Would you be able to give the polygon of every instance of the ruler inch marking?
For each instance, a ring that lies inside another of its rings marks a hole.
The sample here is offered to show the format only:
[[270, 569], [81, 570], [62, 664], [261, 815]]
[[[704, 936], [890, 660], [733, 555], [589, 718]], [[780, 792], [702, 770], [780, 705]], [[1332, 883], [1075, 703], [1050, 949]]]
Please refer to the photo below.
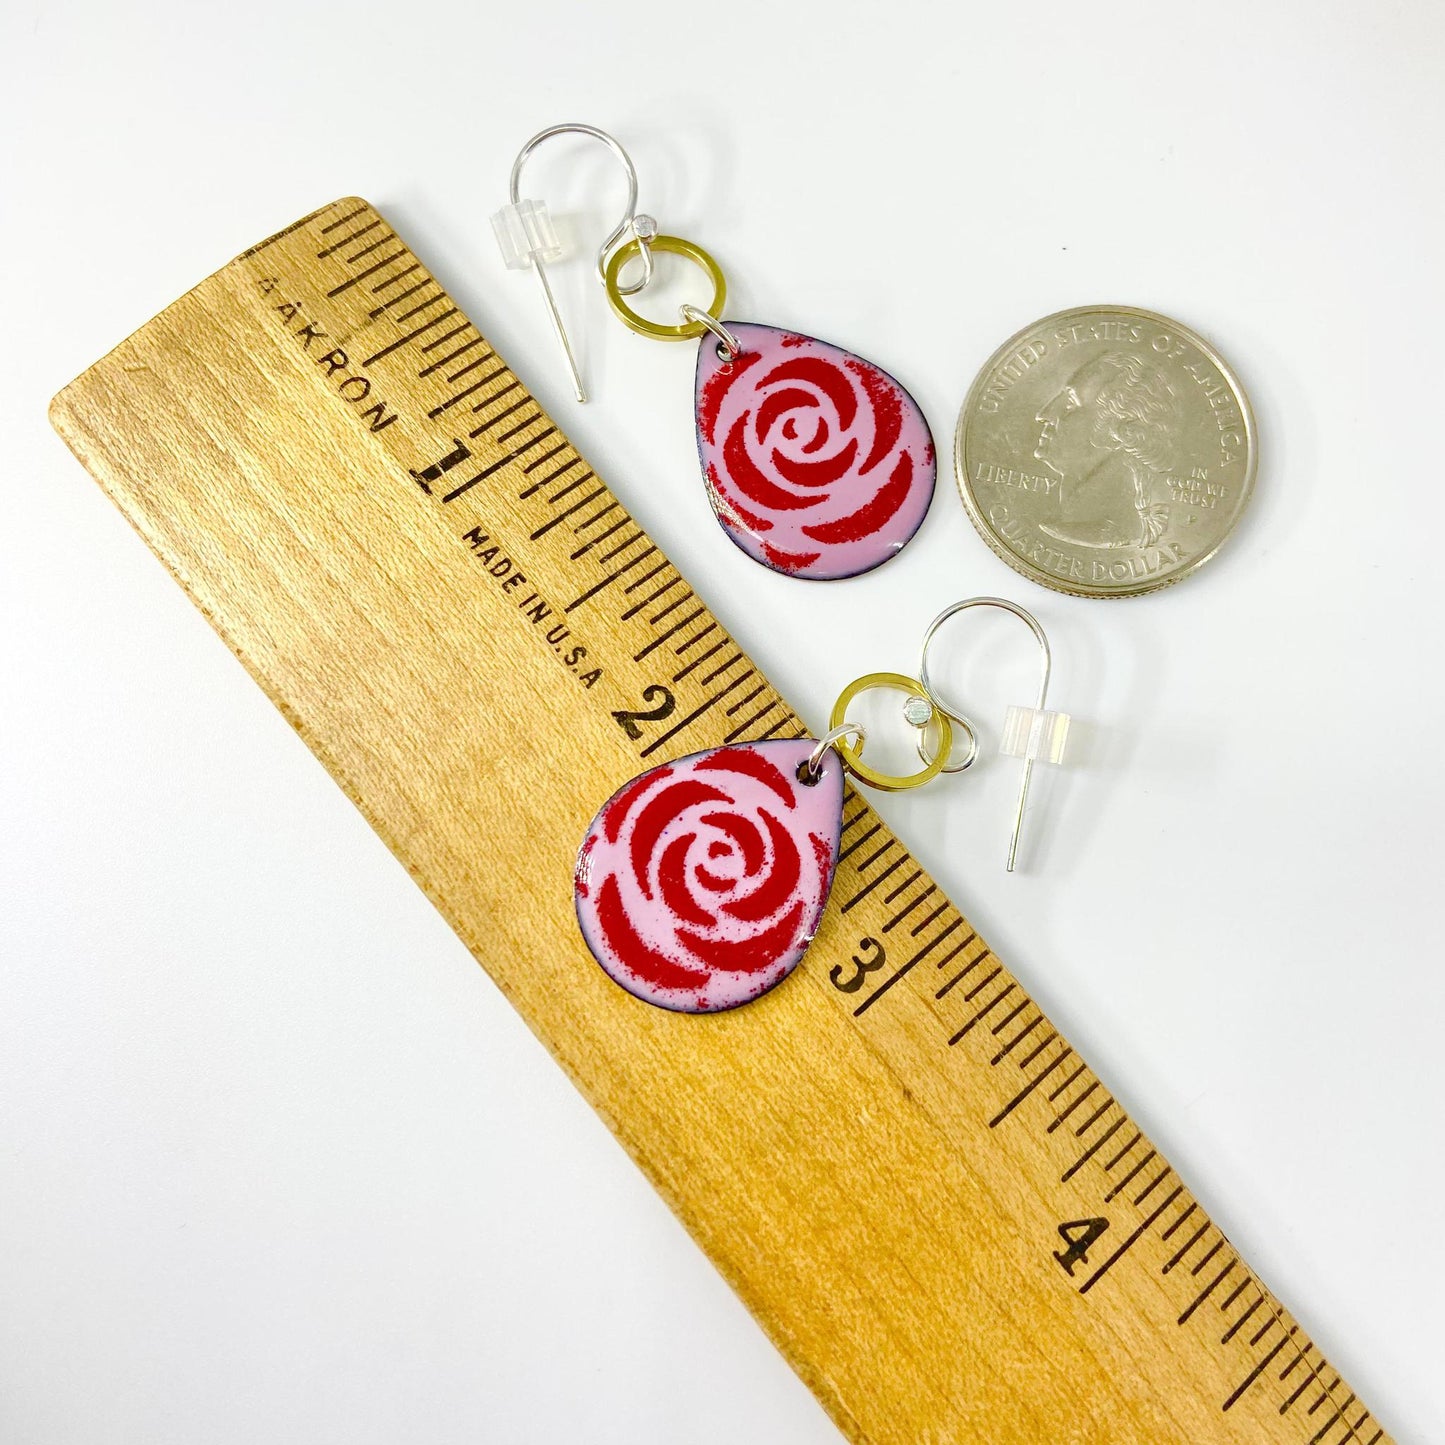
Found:
[[[851, 897], [843, 906], [841, 912], [845, 914], [860, 904], [875, 890], [897, 869], [907, 861], [906, 853], [896, 860]], [[887, 849], [880, 850], [880, 854]], [[895, 843], [893, 846], [902, 846]]]
[[1171, 1272], [1182, 1260], [1193, 1246], [1212, 1226], [1212, 1221], [1206, 1218], [1173, 1256], [1164, 1264], [1162, 1272], [1166, 1274]]
[[[1021, 1071], [1026, 1071], [1036, 1058], [1055, 1042], [1059, 1040], [1059, 1036], [1056, 1030], [1050, 1029], [1046, 1037], [1041, 1041], [1023, 1058], [1019, 1060], [1018, 1066]], [[1046, 1016], [1041, 1015], [1041, 1019]]]
[[1200, 1274], [1210, 1261], [1225, 1245], [1226, 1241], [1221, 1234], [1221, 1237], [1190, 1270], [1191, 1276], [1196, 1277]]
[[346, 265], [355, 265], [366, 256], [396, 238], [394, 233], [389, 232], [377, 240], [372, 242], [361, 250], [343, 258]]
[[[435, 406], [428, 413], [429, 418], [436, 419], [494, 381], [508, 374], [505, 364], [500, 365], [460, 391], [452, 394], [446, 401]], [[501, 414], [480, 425], [470, 434], [474, 437], [480, 437], [506, 417], [528, 404], [534, 404], [528, 396]], [[519, 389], [520, 383], [516, 381], [472, 407], [475, 414], [513, 390]]]
[[[981, 964], [994, 956], [986, 947], [977, 958], [972, 958], [946, 983], [932, 995], [939, 1000], [945, 998]], [[1001, 966], [986, 976], [978, 987], [986, 988], [997, 979]], [[970, 993], [964, 993], [964, 1004], [978, 993], [978, 988], [974, 988]], [[961, 949], [968, 945], [958, 945]], [[984, 939], [977, 939], [980, 944]]]
[[1191, 1215], [1199, 1209], [1197, 1202], [1191, 1201], [1188, 1207], [1170, 1227], [1162, 1233], [1162, 1240], [1167, 1241]]
[[[446, 375], [445, 381], [448, 386], [454, 386], [465, 376], [496, 358], [496, 353], [488, 346], [482, 355], [473, 359], [465, 365]], [[430, 364], [418, 374], [419, 380], [422, 376], [432, 374], [433, 367], [440, 371], [478, 344], [485, 344], [484, 339], [478, 336], [475, 340]]]
[[1208, 1284], [1199, 1292], [1181, 1314], [1178, 1320], [1179, 1325], [1185, 1324], [1223, 1281], [1238, 1265], [1239, 1261], [1237, 1257], [1227, 1262], [1223, 1268], [1215, 1274]]
[[1343, 1412], [1339, 1407], [1335, 1407], [1333, 1413], [1326, 1418], [1325, 1422], [1321, 1427], [1310, 1439], [1307, 1445], [1321, 1445], [1325, 1437], [1332, 1432], [1337, 1424], [1344, 1424], [1346, 1428], [1346, 1436], [1341, 1438], [1347, 1438], [1351, 1432]]
[[[927, 943], [920, 946], [910, 960], [910, 966], [922, 961], [937, 947], [953, 934], [958, 929], [964, 925], [961, 916], [955, 918], [951, 921]], [[910, 937], [917, 937], [916, 931]]]
[[[633, 535], [618, 542], [608, 551], [601, 554], [598, 560], [605, 564], [618, 557], [636, 542], [648, 540], [645, 533], [639, 529]], [[623, 570], [629, 569], [657, 551], [656, 546], [649, 542], [648, 546], [628, 563]], [[635, 521], [629, 517], [628, 524], [636, 526]]]
[[[718, 630], [718, 624], [711, 622], [692, 638], [681, 644], [674, 650], [675, 655], [679, 656], [712, 632]], [[724, 642], [731, 640], [724, 635]]]
[[386, 257], [341, 283], [336, 287], [326, 293], [329, 300], [334, 300], [351, 288], [396, 261], [405, 257], [408, 253], [404, 247], [399, 251]]
[[[483, 437], [486, 433], [527, 404], [529, 400], [524, 391], [523, 398], [491, 418], [480, 423], [468, 433], [474, 439]], [[521, 383], [514, 378], [511, 382], [500, 388], [490, 396], [475, 404], [471, 409], [474, 415], [478, 415], [487, 408], [512, 392], [521, 389]], [[480, 380], [480, 385], [485, 385], [507, 374], [504, 364]], [[463, 396], [471, 394], [471, 388]]]
[[866, 1011], [914, 968], [955, 929], [962, 925], [962, 918], [957, 918], [932, 940], [918, 949], [886, 980], [879, 985], [870, 996], [861, 1003], [854, 1011], [856, 1016]]
[[[757, 697], [766, 690], [766, 684], [760, 684], [742, 698], [734, 701], [726, 710], [726, 715], [733, 718], [741, 708], [748, 705]], [[749, 676], [755, 675], [749, 670]]]
[[898, 926], [916, 909], [924, 904], [937, 890], [935, 885], [930, 882], [923, 892], [909, 902], [900, 910], [895, 912], [884, 925], [884, 934], [888, 933]]
[[1279, 1352], [1283, 1349], [1298, 1327], [1294, 1326], [1286, 1337], [1280, 1340], [1262, 1360], [1258, 1362], [1242, 1382], [1223, 1403], [1222, 1410], [1227, 1412], [1242, 1398], [1245, 1393], [1255, 1382]]
[[1136, 1128], [1126, 1144], [1103, 1165], [1105, 1172], [1111, 1172], [1121, 1162], [1143, 1137], [1142, 1132]]
[[946, 899], [942, 902], [925, 917], [916, 924], [911, 931], [911, 936], [916, 937], [932, 924], [940, 916], [954, 906]]
[[[723, 639], [685, 665], [673, 675], [673, 682], [679, 682], [728, 645], [728, 639]], [[710, 674], [709, 678], [716, 676], [718, 671], [723, 671], [734, 662], [741, 659], [740, 653], [721, 668]], [[698, 641], [708, 634], [704, 633], [692, 641]], [[674, 655], [680, 655], [678, 649], [674, 649]], [[701, 679], [704, 686], [709, 679]]]
[[[366, 359], [362, 365], [369, 367], [402, 348], [451, 315], [456, 314], [456, 309], [452, 308], [433, 320], [400, 337]], [[397, 320], [407, 319], [416, 312], [411, 312]]]
[[[354, 221], [358, 216], [372, 209], [364, 200], [354, 211], [349, 211], [330, 224], [321, 228], [321, 232], [322, 236], [326, 236], [333, 231], [340, 225], [345, 225], [349, 221]], [[284, 231], [278, 236], [273, 236], [271, 240], [275, 241], [280, 240], [280, 236], [285, 236], [289, 236], [290, 232], [312, 220], [319, 215], [324, 215], [329, 208], [319, 211], [315, 211], [291, 227]], [[246, 251], [243, 257], [250, 256], [254, 251]], [[345, 205], [344, 200], [340, 204]]]
[[[1010, 979], [1003, 989], [978, 1010], [974, 1014], [949, 1040], [950, 1045], [955, 1045], [962, 1041], [994, 1008], [1017, 989], [1017, 983]], [[982, 982], [974, 992], [979, 991], [1002, 972], [1001, 966]], [[964, 995], [968, 1000], [972, 995]]]
[[[704, 676], [700, 678], [700, 683], [705, 686], [709, 685], [740, 662], [746, 663], [747, 659], [741, 651], [734, 651], [733, 655], [717, 665]], [[715, 654], [715, 649], [710, 649], [697, 660], [701, 662]], [[730, 644], [729, 640], [718, 645], [717, 651]], [[749, 666], [748, 672], [752, 671]]]
[[1166, 1163], [1160, 1173], [1156, 1175], [1134, 1199], [1133, 1202], [1135, 1207], [1140, 1207], [1149, 1194], [1167, 1177], [1173, 1173], [1172, 1167]]
[[745, 734], [771, 712], [783, 705], [779, 702], [771, 701], [763, 709], [755, 713], [742, 723], [736, 726], [725, 738], [728, 743], [743, 740]]
[[1154, 1160], [1158, 1157], [1155, 1149], [1151, 1148], [1116, 1185], [1112, 1187], [1105, 1196], [1105, 1202], [1109, 1203], [1130, 1184], [1135, 1177]]
[[717, 630], [717, 624], [711, 622], [692, 637], [679, 642], [673, 650], [674, 656], [679, 658], [697, 642], [702, 640], [712, 632]]
[[[579, 477], [571, 480], [556, 492], [544, 499], [548, 506], [556, 506], [567, 496], [594, 479], [592, 474], [585, 473]], [[524, 474], [530, 468], [523, 468]]]
[[1079, 1294], [1086, 1294], [1127, 1254], [1183, 1191], [1181, 1184], [1159, 1205], [1153, 1210], [1085, 1281], [1080, 1287]]
[[634, 662], [640, 662], [668, 640], [705, 613], [706, 608], [700, 604], [697, 609], [685, 618], [661, 632], [634, 655]]
[[[1253, 1315], [1265, 1302], [1262, 1294], [1249, 1307], [1227, 1330], [1221, 1338], [1221, 1344], [1227, 1344], [1238, 1334]], [[1221, 1309], [1225, 1308], [1221, 1304]]]
[[[958, 941], [946, 954], [936, 961], [936, 969], [941, 970], [945, 967], [965, 949], [976, 941], [982, 942], [975, 931], [971, 927], [965, 937]], [[989, 951], [986, 946], [979, 958], [986, 957]]]
[[996, 1037], [1013, 1022], [1018, 1015], [1031, 1006], [1032, 1001], [1026, 997], [990, 1028], [990, 1034]]
[[[447, 300], [445, 293], [439, 292], [437, 296], [429, 298], [415, 305], [406, 311], [398, 314], [394, 319], [397, 323], [403, 323], [410, 320], [439, 302]], [[455, 314], [457, 308], [453, 307], [450, 312], [436, 319], [439, 321], [447, 319], [450, 314]], [[432, 348], [424, 347], [419, 350], [423, 354]], [[457, 330], [466, 329], [462, 327]]]
[[1106, 1093], [1104, 1101], [1077, 1126], [1074, 1132], [1076, 1137], [1081, 1138], [1115, 1103], [1114, 1098]]
[[[497, 439], [499, 444], [506, 446], [529, 427], [545, 417], [539, 408], [532, 416], [521, 419], [507, 430], [499, 434]], [[551, 435], [557, 430], [553, 427], [547, 430], [543, 435]], [[535, 406], [535, 402], [530, 403]]]
[[[316, 253], [317, 259], [324, 259], [349, 244], [354, 240], [383, 225], [378, 217], [345, 237], [330, 244]], [[394, 233], [386, 238], [394, 240]]]
[[995, 1067], [1004, 1061], [1017, 1045], [1044, 1022], [1044, 1016], [1040, 1013], [995, 1054], [990, 1060], [990, 1066]]
[[641, 756], [645, 758], [667, 743], [675, 736], [710, 711], [734, 687], [746, 680], [746, 675], [732, 682], [721, 692], [711, 696], [642, 750]]
[[860, 875], [892, 848], [898, 846], [893, 838], [886, 838], [880, 846], [865, 859], [861, 860], [856, 866], [855, 871]]
[[1054, 1059], [1037, 1075], [1030, 1080], [1023, 1089], [1016, 1093], [989, 1121], [989, 1128], [996, 1128], [1021, 1104], [1041, 1086], [1043, 1082], [1073, 1054], [1072, 1048], [1066, 1045], [1064, 1051]]
[[564, 613], [570, 613], [594, 598], [617, 581], [620, 574], [604, 574], [602, 577], [569, 603], [563, 609]]
[[[547, 451], [529, 461], [522, 469], [524, 474], [529, 476], [533, 471], [566, 452], [570, 444], [564, 438]], [[588, 469], [584, 474], [583, 478], [570, 484], [561, 491], [546, 499], [549, 505], [553, 505], [570, 490], [595, 474]]]
[[[580, 539], [583, 533], [615, 511], [620, 510], [620, 504], [611, 499], [606, 505], [590, 516], [579, 520], [573, 530], [573, 536]], [[597, 545], [600, 540], [604, 540], [627, 521], [625, 514], [621, 520], [614, 522], [613, 526], [596, 538], [584, 542], [569, 555], [569, 561], [574, 562], [578, 561]]]
[[776, 737], [782, 730], [792, 724], [796, 723], [796, 719], [790, 716], [786, 716], [772, 724], [759, 735], [758, 740], [765, 740]]
[[1219, 1307], [1221, 1314], [1227, 1313], [1235, 1301], [1244, 1291], [1252, 1286], [1258, 1287], [1252, 1276], [1247, 1271], [1245, 1276], [1224, 1299], [1220, 1302]]
[[668, 613], [685, 604], [695, 595], [684, 585], [680, 574], [675, 576], [635, 604], [622, 614], [622, 620], [628, 620], [638, 615], [654, 602], [665, 596], [669, 591], [680, 585], [684, 587], [684, 594], [671, 602], [660, 612], [647, 619], [650, 626], [657, 626]]
[[[546, 475], [534, 482], [530, 482], [528, 486], [518, 493], [518, 500], [526, 500], [548, 485], [562, 476], [569, 470], [580, 463], [580, 457], [574, 457], [572, 461], [554, 469]], [[584, 469], [586, 476], [595, 475], [588, 469]], [[531, 468], [524, 468], [524, 472], [530, 472]]]
[[1075, 1163], [1065, 1170], [1060, 1182], [1065, 1183], [1076, 1175], [1097, 1153], [1102, 1147], [1125, 1123], [1125, 1118], [1121, 1117], [1112, 1124], [1099, 1139], [1095, 1141]]
[[[992, 956], [990, 951], [986, 946], [983, 951], [974, 958], [967, 961], [959, 971], [943, 983], [935, 992], [935, 1000], [940, 1001], [944, 998], [974, 970]], [[961, 952], [973, 939], [964, 941], [955, 952]], [[939, 967], [943, 966], [949, 959], [939, 960]]]
[[529, 539], [534, 542], [538, 541], [554, 528], [591, 503], [607, 489], [600, 484], [595, 490], [571, 506], [558, 513], [552, 518], [532, 532]]
[[668, 568], [670, 564], [665, 557], [659, 563], [640, 577], [635, 579], [624, 589], [624, 593], [631, 593]]
[[[439, 358], [417, 372], [418, 380], [424, 379], [445, 367], [479, 345], [486, 346], [485, 339], [479, 333], [467, 342], [444, 357]], [[476, 359], [460, 371], [446, 377], [447, 384], [452, 384], [465, 372], [483, 364], [496, 354], [489, 349], [487, 355]]]
[[[564, 437], [552, 448], [540, 456], [531, 460], [523, 468], [524, 474], [529, 476], [534, 471], [568, 450], [570, 445]], [[566, 471], [580, 462], [580, 458], [574, 454], [573, 460], [547, 474], [540, 482], [544, 486], [564, 475]], [[553, 505], [565, 492], [555, 494], [547, 500]], [[589, 469], [584, 467], [584, 478], [596, 475]], [[519, 495], [519, 499], [523, 496], [531, 495], [530, 490]]]
[[[1048, 1132], [1053, 1133], [1066, 1122], [1070, 1114], [1089, 1097], [1101, 1085], [1096, 1078], [1090, 1080], [1085, 1090], [1073, 1100], [1063, 1112], [1056, 1115], [1048, 1127]], [[1086, 1071], [1082, 1064], [1078, 1072], [1080, 1075]]]
[[[419, 355], [425, 355], [435, 350], [471, 328], [471, 323], [464, 318], [461, 323], [419, 348]], [[459, 314], [457, 307], [453, 306], [429, 323], [428, 328]], [[405, 320], [436, 303], [429, 301], [398, 318], [398, 322]]]
[[[430, 275], [424, 275], [422, 279], [404, 292], [375, 308], [368, 313], [370, 319], [375, 320], [383, 316], [389, 309], [429, 286], [438, 284]], [[371, 295], [377, 295], [422, 269], [419, 264], [415, 264], [371, 288]]]
[[850, 842], [838, 855], [838, 863], [843, 862], [863, 845], [873, 838], [882, 828], [882, 823], [878, 822]]

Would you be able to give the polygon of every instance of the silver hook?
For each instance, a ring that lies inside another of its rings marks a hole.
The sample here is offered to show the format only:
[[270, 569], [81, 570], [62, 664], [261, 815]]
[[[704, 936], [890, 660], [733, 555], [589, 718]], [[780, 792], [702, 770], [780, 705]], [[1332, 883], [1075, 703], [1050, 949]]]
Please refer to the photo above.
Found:
[[[1041, 650], [1041, 673], [1036, 706], [1038, 712], [1044, 712], [1051, 673], [1051, 651], [1046, 635], [1036, 618], [1024, 608], [1008, 600], [995, 597], [978, 597], [956, 603], [942, 611], [930, 624], [923, 637], [918, 677], [930, 702], [954, 718], [960, 715], [941, 701], [930, 682], [928, 664], [929, 649], [940, 627], [957, 613], [976, 607], [991, 607], [1001, 609], [1018, 617], [1030, 628]], [[1025, 756], [1007, 861], [1007, 871], [1014, 871], [1034, 758]]]
[[[599, 246], [594, 267], [600, 283], [606, 285], [606, 263], [624, 238], [637, 240], [642, 264], [641, 278], [629, 284], [618, 283], [618, 290], [625, 295], [634, 295], [648, 285], [653, 275], [654, 260], [650, 243], [658, 231], [654, 218], [637, 212], [638, 182], [635, 167], [628, 153], [614, 137], [597, 127], [579, 123], [563, 123], [541, 130], [523, 145], [512, 165], [509, 188], [510, 206], [514, 214], [520, 203], [520, 176], [527, 158], [545, 141], [564, 134], [580, 134], [597, 140], [606, 145], [623, 167], [627, 180], [627, 201], [624, 215]], [[535, 269], [555, 334], [564, 354], [579, 403], [587, 399], [577, 363], [545, 270], [545, 260], [556, 260], [560, 252], [551, 236], [552, 245], [533, 244], [525, 249], [526, 258]], [[550, 238], [550, 222], [546, 223]]]

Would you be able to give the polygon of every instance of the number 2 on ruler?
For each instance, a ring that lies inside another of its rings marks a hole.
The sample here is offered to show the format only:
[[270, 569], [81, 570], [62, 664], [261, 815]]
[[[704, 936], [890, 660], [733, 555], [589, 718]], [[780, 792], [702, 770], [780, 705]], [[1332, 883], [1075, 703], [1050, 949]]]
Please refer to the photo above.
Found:
[[676, 709], [676, 700], [669, 688], [653, 683], [643, 690], [642, 702], [655, 704], [651, 709], [638, 711], [620, 710], [611, 713], [614, 719], [633, 740], [640, 739], [643, 734], [639, 723], [662, 721]]

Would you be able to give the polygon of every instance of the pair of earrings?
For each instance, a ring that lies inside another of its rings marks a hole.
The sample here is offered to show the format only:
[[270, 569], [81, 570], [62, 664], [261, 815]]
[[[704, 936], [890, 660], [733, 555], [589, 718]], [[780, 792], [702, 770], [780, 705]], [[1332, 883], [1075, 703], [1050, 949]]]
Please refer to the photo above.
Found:
[[[1022, 619], [1039, 643], [1042, 665], [1035, 707], [1009, 707], [999, 749], [1024, 761], [1008, 857], [1013, 869], [1034, 762], [1062, 762], [1069, 716], [1046, 709], [1052, 657], [1044, 631], [1032, 614], [1004, 599], [981, 597], [958, 602], [935, 618], [924, 635], [918, 677], [884, 672], [857, 678], [839, 694], [823, 737], [724, 745], [643, 772], [618, 790], [592, 819], [579, 850], [574, 877], [575, 904], [583, 939], [601, 967], [624, 989], [650, 1004], [682, 1013], [717, 1012], [750, 1002], [780, 984], [801, 961], [823, 918], [839, 853], [845, 774], [877, 789], [906, 790], [971, 766], [979, 752], [978, 730], [965, 714], [939, 698], [930, 674], [930, 651], [942, 626], [958, 613], [976, 607], [1000, 608]], [[863, 762], [864, 731], [846, 715], [856, 697], [878, 687], [905, 694], [904, 717], [916, 730], [921, 770], [901, 776], [882, 773]]]
[[[683, 757], [638, 775], [609, 798], [590, 824], [577, 856], [573, 892], [582, 936], [599, 964], [624, 989], [650, 1004], [682, 1013], [717, 1012], [750, 1002], [780, 984], [800, 962], [822, 921], [838, 859], [846, 775], [880, 790], [910, 789], [970, 767], [979, 753], [978, 731], [964, 713], [940, 700], [930, 675], [929, 654], [940, 627], [963, 609], [1000, 607], [1026, 622], [1041, 649], [1042, 673], [1035, 707], [1009, 709], [1000, 748], [1025, 762], [1007, 861], [1013, 870], [1034, 761], [1061, 762], [1069, 718], [1045, 708], [1052, 659], [1043, 629], [1025, 609], [999, 598], [974, 598], [953, 605], [933, 621], [924, 636], [918, 677], [881, 672], [856, 679], [839, 694], [823, 737], [727, 745]], [[726, 535], [753, 559], [785, 574], [819, 580], [853, 577], [889, 561], [918, 531], [932, 499], [937, 469], [934, 441], [917, 402], [889, 373], [830, 343], [784, 329], [723, 319], [727, 282], [713, 257], [691, 241], [660, 233], [652, 217], [637, 212], [638, 184], [633, 162], [615, 138], [592, 126], [563, 123], [528, 140], [512, 166], [509, 203], [491, 218], [507, 267], [534, 270], [580, 402], [586, 391], [545, 268], [563, 253], [544, 202], [520, 197], [520, 172], [538, 145], [563, 134], [585, 135], [609, 147], [628, 179], [626, 211], [598, 249], [595, 270], [614, 312], [634, 331], [659, 340], [699, 340], [695, 402], [699, 457], [709, 500]], [[877, 687], [902, 692], [922, 767], [911, 775], [887, 775], [863, 761], [864, 730], [846, 716], [856, 697]], [[714, 289], [708, 308], [684, 305], [676, 325], [640, 316], [629, 300], [650, 283], [657, 253], [679, 255], [702, 267]]]
[[[834, 345], [787, 329], [723, 320], [727, 281], [711, 254], [687, 239], [659, 233], [653, 217], [638, 213], [636, 168], [619, 142], [599, 128], [571, 123], [549, 127], [526, 142], [512, 166], [509, 203], [491, 219], [507, 267], [534, 270], [580, 402], [586, 393], [545, 269], [563, 253], [544, 202], [520, 197], [521, 168], [537, 146], [564, 133], [588, 136], [607, 146], [625, 170], [628, 190], [625, 214], [599, 247], [595, 269], [613, 310], [630, 329], [654, 339], [700, 341], [694, 388], [698, 447], [707, 496], [726, 535], [749, 556], [778, 572], [807, 579], [828, 580], [860, 575], [890, 559], [913, 537], [928, 511], [937, 477], [936, 451], [928, 425], [913, 397], [883, 369]], [[714, 294], [707, 309], [684, 304], [678, 324], [657, 323], [639, 315], [629, 300], [650, 283], [656, 253], [676, 254], [697, 264], [710, 279]], [[635, 263], [639, 274], [626, 281], [622, 273]]]

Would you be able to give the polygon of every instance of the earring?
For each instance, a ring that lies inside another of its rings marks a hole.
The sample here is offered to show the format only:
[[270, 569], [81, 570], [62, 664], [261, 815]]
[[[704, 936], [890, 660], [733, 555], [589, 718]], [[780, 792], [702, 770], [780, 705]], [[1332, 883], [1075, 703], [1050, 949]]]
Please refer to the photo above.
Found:
[[816, 933], [826, 906], [838, 857], [845, 771], [873, 786], [891, 789], [915, 788], [936, 778], [947, 764], [954, 741], [950, 719], [938, 714], [936, 751], [919, 772], [899, 778], [862, 765], [863, 729], [845, 719], [852, 699], [874, 686], [917, 694], [922, 682], [897, 674], [878, 674], [856, 680], [839, 696], [823, 737], [723, 745], [651, 769], [628, 782], [606, 802], [588, 827], [579, 851], [574, 878], [575, 904], [583, 940], [606, 973], [623, 988], [648, 1003], [682, 1013], [718, 1012], [748, 1003], [780, 984], [796, 968]]
[[[939, 698], [930, 676], [930, 653], [941, 627], [959, 612], [978, 607], [999, 607], [1026, 622], [1041, 648], [1042, 668], [1036, 705], [1008, 708], [999, 751], [1025, 760], [1008, 857], [1009, 872], [1014, 868], [1033, 763], [1062, 763], [1070, 718], [1046, 707], [1051, 654], [1042, 626], [1026, 609], [1000, 598], [981, 597], [958, 602], [937, 615], [924, 634], [918, 678], [885, 671], [856, 678], [838, 695], [823, 737], [725, 745], [688, 755], [640, 774], [614, 793], [591, 821], [579, 850], [574, 873], [575, 904], [583, 940], [606, 973], [635, 997], [668, 1010], [695, 1013], [723, 1011], [750, 1002], [780, 984], [801, 961], [823, 918], [838, 857], [845, 773], [876, 790], [908, 790], [971, 767], [980, 752], [977, 727], [958, 707]], [[877, 688], [902, 693], [904, 719], [917, 730], [921, 770], [905, 776], [885, 773], [863, 761], [864, 729], [846, 717], [858, 696]], [[967, 739], [955, 758], [955, 738]]]
[[[637, 176], [630, 158], [615, 138], [594, 127], [567, 123], [540, 132], [525, 144], [512, 167], [509, 204], [491, 219], [508, 268], [535, 270], [580, 402], [586, 394], [544, 267], [563, 254], [543, 201], [520, 198], [520, 173], [525, 160], [546, 139], [573, 132], [605, 143], [624, 168], [629, 188], [625, 213], [598, 250], [596, 270], [614, 313], [635, 332], [658, 340], [700, 340], [694, 393], [698, 449], [707, 495], [722, 529], [742, 551], [775, 571], [816, 580], [840, 579], [867, 572], [891, 558], [913, 537], [928, 510], [936, 477], [936, 455], [930, 430], [916, 401], [889, 373], [835, 345], [787, 329], [723, 320], [727, 283], [715, 259], [692, 241], [659, 233], [655, 220], [637, 212]], [[680, 256], [697, 264], [710, 279], [714, 294], [707, 309], [684, 304], [678, 324], [655, 323], [639, 314], [628, 300], [649, 285], [658, 252]], [[640, 274], [624, 282], [623, 272], [636, 260]]]

